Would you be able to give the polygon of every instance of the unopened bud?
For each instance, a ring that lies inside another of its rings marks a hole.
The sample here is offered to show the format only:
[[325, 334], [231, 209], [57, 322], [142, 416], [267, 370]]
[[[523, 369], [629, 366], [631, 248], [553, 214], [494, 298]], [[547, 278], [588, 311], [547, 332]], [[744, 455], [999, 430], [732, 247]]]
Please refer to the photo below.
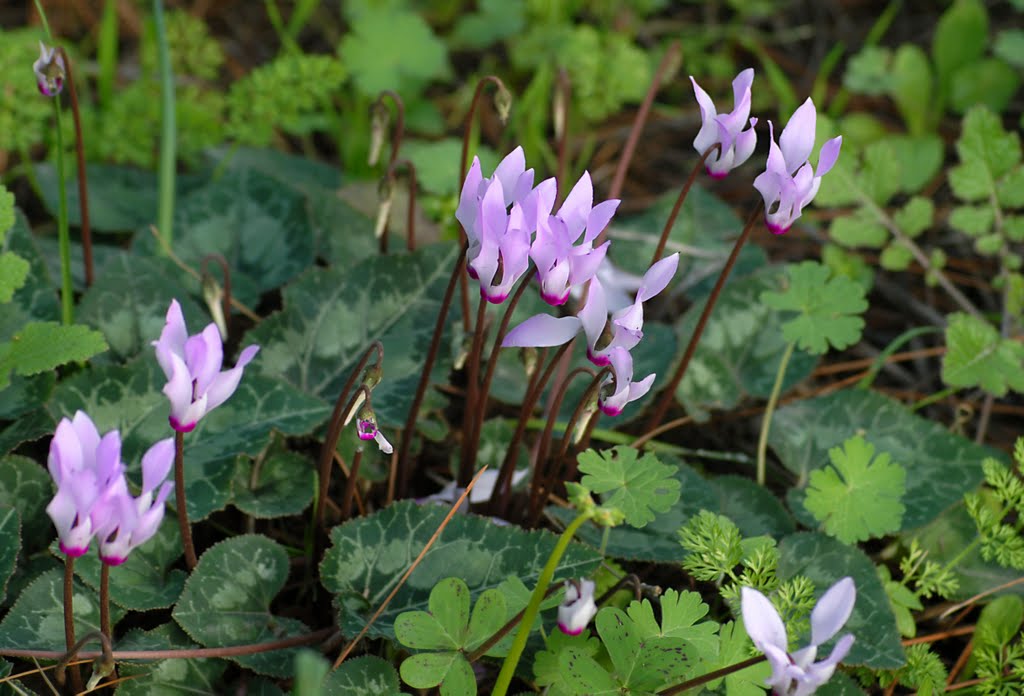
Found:
[[519, 353], [520, 360], [523, 365], [525, 373], [528, 378], [533, 376], [538, 366], [539, 351], [534, 347], [522, 347]]
[[33, 64], [33, 69], [39, 90], [44, 96], [53, 97], [60, 93], [63, 87], [66, 75], [66, 69], [62, 55], [54, 48], [49, 48], [40, 41], [40, 56]]
[[512, 105], [512, 94], [505, 88], [503, 84], [499, 84], [494, 97], [494, 105], [502, 125], [506, 125], [509, 118]]
[[379, 362], [366, 368], [363, 378], [362, 385], [371, 391], [382, 381], [383, 373], [382, 367]]
[[368, 157], [368, 166], [374, 166], [378, 163], [386, 134], [388, 129], [390, 118], [390, 112], [382, 101], [378, 100], [370, 107], [371, 115], [371, 136]]
[[228, 338], [228, 331], [226, 319], [223, 310], [223, 302], [224, 292], [220, 285], [212, 275], [204, 274], [201, 283], [203, 297], [213, 319], [218, 328], [221, 338], [225, 342]]
[[373, 410], [367, 406], [360, 410], [356, 425], [358, 437], [363, 440], [372, 440], [376, 437], [378, 430], [376, 418]]
[[380, 239], [383, 235], [388, 223], [390, 212], [394, 198], [394, 183], [392, 177], [383, 177], [378, 187], [379, 205], [375, 225], [374, 234], [375, 238]]

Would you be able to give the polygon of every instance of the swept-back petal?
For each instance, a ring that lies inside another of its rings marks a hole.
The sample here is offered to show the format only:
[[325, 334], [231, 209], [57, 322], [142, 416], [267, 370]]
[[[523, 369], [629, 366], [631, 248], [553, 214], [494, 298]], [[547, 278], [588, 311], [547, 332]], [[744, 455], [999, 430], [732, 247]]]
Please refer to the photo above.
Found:
[[785, 627], [778, 613], [767, 597], [757, 590], [744, 586], [741, 591], [741, 610], [746, 631], [754, 643], [760, 650], [765, 651], [765, 646], [773, 646], [784, 652], [788, 650], [788, 640]]
[[479, 207], [479, 190], [482, 179], [481, 167], [479, 157], [474, 157], [472, 165], [467, 173], [460, 195], [460, 201], [455, 215], [465, 231], [469, 234], [473, 233]]
[[502, 343], [502, 347], [549, 347], [562, 345], [572, 339], [580, 331], [581, 323], [577, 317], [564, 317], [558, 318], [543, 314], [539, 314], [527, 319], [509, 332], [505, 337]]
[[586, 302], [577, 314], [587, 338], [589, 348], [592, 354], [596, 348], [596, 344], [604, 331], [608, 317], [608, 311], [603, 284], [595, 277], [590, 280]]
[[152, 445], [143, 455], [141, 465], [143, 477], [142, 492], [147, 493], [155, 490], [158, 485], [167, 478], [173, 463], [175, 452], [173, 438], [166, 438]]
[[856, 600], [856, 591], [855, 584], [852, 578], [848, 576], [843, 578], [830, 587], [818, 601], [811, 614], [811, 644], [820, 645], [835, 635], [850, 617]]
[[586, 225], [586, 233], [584, 236], [583, 244], [588, 244], [598, 237], [607, 226], [614, 215], [620, 203], [619, 199], [609, 199], [597, 205], [592, 208], [588, 217]]
[[839, 155], [842, 143], [842, 136], [838, 136], [825, 142], [820, 151], [817, 169], [815, 175], [820, 177], [827, 173], [834, 165]]
[[193, 389], [192, 382], [192, 377], [183, 359], [175, 354], [170, 354], [172, 373], [162, 392], [169, 398], [171, 406], [171, 418], [177, 420], [180, 426], [186, 427], [188, 423], [184, 420], [187, 411], [192, 402]]
[[495, 169], [492, 180], [500, 181], [502, 186], [502, 191], [508, 191], [510, 195], [515, 189], [518, 181], [525, 171], [525, 156], [523, 148], [519, 146], [505, 156]]
[[153, 345], [162, 346], [184, 358], [184, 346], [188, 337], [187, 330], [180, 305], [176, 299], [172, 300], [166, 315], [165, 324], [158, 340]]
[[644, 274], [642, 283], [637, 294], [637, 300], [645, 302], [662, 292], [674, 276], [678, 267], [679, 255], [677, 252], [656, 262]]
[[561, 206], [557, 215], [566, 225], [570, 241], [574, 243], [585, 229], [593, 204], [593, 188], [589, 171], [585, 171], [568, 195]]
[[787, 170], [791, 175], [808, 160], [814, 144], [816, 128], [816, 111], [812, 99], [808, 98], [794, 113], [780, 135], [779, 144], [787, 166]]

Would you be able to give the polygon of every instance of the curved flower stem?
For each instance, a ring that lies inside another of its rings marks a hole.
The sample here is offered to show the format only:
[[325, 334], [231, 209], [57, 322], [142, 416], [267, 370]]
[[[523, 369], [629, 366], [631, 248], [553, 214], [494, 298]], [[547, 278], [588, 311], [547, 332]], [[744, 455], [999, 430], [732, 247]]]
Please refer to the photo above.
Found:
[[667, 413], [669, 407], [674, 400], [677, 387], [681, 382], [695, 351], [700, 338], [706, 326], [708, 319], [737, 260], [740, 252], [750, 236], [763, 211], [763, 202], [757, 204], [748, 219], [712, 289], [682, 358], [667, 386], [665, 387], [652, 415], [646, 423], [645, 430], [650, 431], [659, 425]]
[[598, 392], [605, 377], [613, 372], [609, 367], [605, 367], [597, 372], [573, 412], [565, 428], [556, 461], [564, 461], [572, 442], [573, 434], [588, 405], [595, 404]]
[[58, 193], [58, 241], [61, 271], [61, 315], [63, 325], [69, 325], [73, 323], [74, 306], [73, 285], [71, 270], [70, 238], [64, 160], [64, 149], [62, 119], [62, 114], [58, 97], [52, 98], [56, 127], [56, 146]]
[[[100, 661], [95, 670], [90, 685], [97, 679], [114, 674], [115, 662], [111, 646], [111, 638], [100, 631], [92, 631], [81, 638], [64, 654], [55, 666], [55, 676], [59, 684], [63, 684], [65, 680], [65, 669], [71, 667], [73, 676], [80, 663], [72, 662], [81, 652], [81, 647], [94, 640], [100, 643], [101, 650], [98, 656]], [[75, 689], [76, 694], [80, 693], [80, 687]], [[91, 686], [86, 692], [91, 691], [93, 687]]]
[[517, 458], [519, 443], [525, 433], [528, 422], [532, 413], [550, 378], [566, 353], [574, 343], [574, 338], [559, 348], [546, 367], [533, 384], [532, 388], [528, 387], [526, 395], [521, 406], [515, 430], [508, 447], [495, 484], [495, 493], [498, 503], [495, 513], [501, 517], [505, 516], [511, 496], [511, 481]]
[[552, 396], [550, 401], [548, 418], [539, 445], [531, 479], [530, 512], [529, 518], [531, 526], [536, 524], [543, 508], [544, 492], [549, 491], [553, 485], [553, 480], [558, 470], [556, 461], [545, 467], [549, 454], [553, 431], [561, 406], [570, 384], [577, 375], [585, 374], [594, 379], [596, 374], [588, 367], [577, 367], [569, 373]]
[[767, 658], [763, 655], [759, 655], [706, 674], [658, 692], [658, 696], [674, 696], [677, 694], [681, 694], [688, 690], [742, 670], [766, 660]]
[[[485, 86], [489, 83], [494, 85], [497, 90], [496, 99], [502, 95], [510, 102], [511, 98], [507, 89], [501, 79], [495, 75], [485, 75], [477, 83], [464, 126], [460, 164], [460, 171], [458, 185], [460, 192], [465, 180], [468, 167], [468, 157], [469, 147], [476, 111]], [[460, 297], [462, 312], [463, 329], [467, 335], [470, 330], [470, 307], [468, 285], [468, 279], [462, 274], [459, 279], [460, 287]], [[468, 246], [466, 231], [460, 227], [460, 238], [464, 247]]]
[[491, 696], [505, 696], [511, 683], [517, 665], [524, 649], [543, 600], [559, 563], [575, 533], [583, 523], [590, 519], [592, 513], [586, 512], [580, 514], [568, 525], [559, 538], [547, 562], [542, 570], [520, 623], [519, 630], [498, 676]]
[[[75, 558], [65, 555], [65, 568], [63, 590], [63, 615], [66, 647], [69, 654], [73, 655], [76, 644], [73, 606], [74, 588], [73, 582], [74, 578], [73, 566]], [[78, 665], [72, 665], [70, 670], [72, 687], [76, 693], [82, 692], [83, 688], [82, 675]]]
[[409, 473], [408, 459], [410, 455], [411, 443], [420, 409], [440, 345], [444, 327], [454, 294], [455, 286], [465, 267], [466, 241], [462, 240], [458, 256], [443, 297], [426, 357], [423, 362], [420, 379], [403, 429], [399, 448], [397, 480], [399, 497], [404, 497], [407, 488]]
[[[482, 657], [508, 634], [514, 627], [520, 623], [528, 607], [524, 607], [494, 634], [469, 654], [466, 657], [467, 661], [473, 663]], [[556, 585], [552, 585], [545, 591], [542, 601], [548, 598], [559, 590], [560, 586]]]
[[774, 411], [776, 407], [787, 367], [795, 349], [795, 342], [789, 342], [780, 361], [771, 393], [763, 415], [762, 424], [758, 442], [756, 466], [757, 476], [757, 483], [763, 487], [765, 483], [767, 442]]
[[174, 466], [175, 474], [175, 503], [181, 538], [187, 567], [189, 571], [193, 570], [198, 562], [194, 549], [190, 525], [187, 513], [183, 461], [184, 434], [175, 430], [175, 462]]
[[159, 171], [158, 227], [169, 248], [172, 244], [173, 236], [173, 220], [175, 188], [176, 139], [174, 80], [165, 26], [163, 0], [153, 0], [153, 14], [159, 61], [161, 92], [161, 129]]
[[[323, 527], [323, 516], [331, 478], [333, 459], [334, 454], [340, 434], [346, 422], [350, 421], [350, 415], [357, 407], [360, 397], [369, 405], [371, 397], [370, 389], [364, 385], [360, 385], [350, 399], [343, 404], [342, 397], [347, 396], [352, 384], [346, 384], [336, 403], [329, 422], [326, 437], [321, 449], [319, 464], [319, 481], [317, 501], [315, 509], [315, 519], [317, 527]], [[361, 372], [362, 368], [360, 364], [350, 377], [350, 381]], [[379, 342], [365, 352], [362, 365], [369, 356], [369, 351], [374, 349]], [[354, 477], [354, 472], [350, 470], [349, 480]], [[379, 355], [383, 355], [382, 348]]]
[[79, 105], [72, 68], [72, 63], [63, 47], [56, 48], [63, 60], [66, 73], [66, 83], [68, 87], [75, 131], [80, 215], [81, 220], [80, 224], [83, 253], [85, 284], [89, 288], [94, 282], [94, 272], [92, 242], [89, 214], [87, 186], [87, 177], [83, 139]]
[[[415, 167], [411, 160], [405, 159], [391, 162], [387, 171], [387, 176], [393, 178], [398, 167], [405, 166], [408, 185], [408, 197], [406, 227], [406, 245], [407, 251], [411, 252], [415, 250], [415, 214], [417, 187], [417, 177]], [[386, 239], [388, 232], [385, 228], [384, 239]], [[382, 241], [382, 245], [386, 246], [386, 241]]]
[[685, 182], [667, 219], [652, 258], [651, 265], [661, 259], [669, 236], [684, 202], [698, 174], [709, 156], [717, 150], [721, 150], [721, 143], [715, 143], [706, 150], [695, 165]]
[[340, 518], [343, 522], [350, 517], [352, 505], [355, 495], [356, 486], [363, 453], [363, 447], [358, 447], [354, 452], [340, 506]]
[[497, 364], [500, 351], [515, 309], [525, 290], [531, 282], [536, 272], [536, 267], [532, 266], [519, 282], [519, 286], [509, 301], [502, 318], [487, 363], [482, 383], [476, 395], [477, 413], [472, 422], [472, 431], [468, 433], [469, 437], [464, 440], [463, 456], [464, 460], [468, 460], [468, 467], [470, 471], [475, 470], [480, 434], [484, 418], [490, 390]]
[[223, 279], [223, 285], [221, 289], [221, 311], [224, 324], [222, 339], [227, 340], [231, 315], [232, 297], [230, 267], [224, 256], [218, 253], [209, 253], [202, 258], [200, 268], [200, 282], [205, 296], [206, 291], [207, 279], [213, 279], [208, 272], [209, 261], [213, 261], [220, 267]]
[[486, 317], [487, 301], [481, 293], [478, 304], [474, 334], [466, 365], [467, 371], [467, 380], [463, 419], [462, 448], [457, 479], [457, 484], [460, 488], [465, 486], [473, 475], [473, 464], [475, 460], [469, 453], [477, 420], [482, 418], [481, 408], [478, 402], [479, 383], [478, 382], [480, 357], [486, 329]]
[[[620, 197], [626, 174], [634, 154], [641, 133], [646, 122], [655, 97], [670, 66], [677, 61], [681, 46], [679, 41], [674, 41], [667, 49], [655, 72], [649, 88], [641, 105], [636, 114], [632, 127], [625, 144], [606, 198], [615, 199]], [[601, 243], [604, 237], [604, 232], [594, 242], [595, 246]]]

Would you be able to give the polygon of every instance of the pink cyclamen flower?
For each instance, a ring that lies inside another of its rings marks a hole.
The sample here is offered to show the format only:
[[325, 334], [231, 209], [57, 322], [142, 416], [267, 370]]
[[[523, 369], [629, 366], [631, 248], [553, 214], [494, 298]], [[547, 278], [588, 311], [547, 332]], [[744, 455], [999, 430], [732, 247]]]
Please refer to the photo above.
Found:
[[488, 302], [499, 304], [507, 298], [514, 284], [528, 269], [532, 228], [528, 225], [523, 208], [519, 202], [514, 202], [510, 214], [506, 212], [503, 185], [496, 176], [488, 185], [480, 204], [478, 253], [470, 263], [471, 274], [479, 280], [481, 294]]
[[58, 425], [49, 450], [48, 469], [57, 485], [57, 492], [46, 509], [58, 532], [61, 551], [71, 557], [81, 556], [87, 552], [91, 540], [97, 529], [97, 507], [106, 492], [123, 478], [124, 466], [121, 461], [121, 443], [118, 431], [110, 431], [101, 437], [92, 420], [83, 411], [77, 411], [71, 420], [63, 418]]
[[613, 373], [604, 381], [598, 401], [598, 406], [603, 413], [613, 417], [621, 414], [626, 405], [644, 396], [650, 389], [656, 377], [654, 373], [650, 374], [639, 382], [633, 382], [633, 361], [629, 350], [621, 346], [614, 346], [606, 353]]
[[773, 124], [769, 120], [770, 134], [770, 150], [765, 171], [754, 180], [754, 187], [763, 195], [767, 226], [772, 233], [779, 234], [785, 233], [800, 216], [803, 208], [812, 201], [820, 186], [821, 179], [834, 165], [839, 155], [842, 141], [841, 135], [829, 140], [820, 148], [816, 172], [808, 160], [814, 145], [816, 130], [816, 111], [812, 100], [808, 98], [795, 112], [781, 133], [778, 144], [775, 143]]
[[393, 454], [393, 447], [383, 434], [378, 427], [375, 415], [372, 411], [364, 408], [359, 415], [357, 422], [357, 434], [360, 439], [365, 441], [374, 440], [377, 444], [380, 451], [387, 455]]
[[102, 562], [108, 565], [119, 565], [125, 561], [132, 550], [148, 540], [156, 533], [164, 516], [165, 504], [174, 484], [166, 479], [171, 469], [175, 453], [173, 437], [156, 442], [143, 456], [141, 464], [143, 480], [141, 494], [134, 498], [129, 492], [123, 476], [103, 496], [97, 506], [97, 536], [100, 541], [99, 554]]
[[690, 79], [701, 111], [702, 125], [694, 141], [694, 148], [702, 155], [712, 146], [719, 144], [721, 149], [710, 154], [705, 161], [706, 172], [714, 178], [723, 178], [734, 168], [738, 167], [750, 157], [756, 146], [755, 118], [749, 118], [750, 129], [745, 130], [751, 106], [751, 87], [755, 70], [749, 68], [739, 73], [732, 83], [734, 94], [734, 111], [719, 115], [711, 98], [696, 82], [691, 75]]
[[568, 300], [571, 288], [580, 285], [594, 276], [605, 257], [610, 243], [606, 242], [594, 249], [593, 243], [611, 220], [620, 202], [614, 198], [593, 206], [593, 187], [589, 172], [584, 172], [563, 203], [556, 215], [538, 220], [536, 238], [530, 248], [530, 256], [536, 264], [542, 299], [552, 306], [562, 305]]
[[834, 636], [850, 617], [856, 598], [855, 584], [852, 578], [846, 577], [837, 582], [820, 598], [811, 614], [811, 645], [789, 654], [788, 638], [784, 624], [768, 598], [755, 589], [744, 587], [741, 592], [741, 610], [746, 631], [758, 649], [765, 653], [773, 672], [766, 685], [773, 687], [776, 696], [808, 696], [830, 679], [837, 665], [848, 653], [854, 642], [853, 634], [847, 634], [839, 638], [829, 657], [819, 662], [814, 662], [819, 647]]
[[259, 351], [259, 345], [248, 346], [242, 351], [234, 368], [222, 372], [223, 344], [217, 325], [211, 322], [200, 334], [189, 336], [179, 303], [172, 299], [160, 338], [154, 342], [156, 357], [169, 381], [163, 390], [171, 402], [170, 424], [178, 432], [190, 432], [204, 415], [224, 402], [237, 388], [244, 368]]
[[38, 89], [43, 96], [53, 97], [60, 93], [63, 87], [66, 73], [66, 67], [62, 56], [53, 48], [48, 47], [40, 41], [40, 56], [33, 64], [33, 71], [35, 75]]
[[595, 585], [593, 581], [585, 579], [569, 580], [565, 581], [565, 594], [564, 599], [558, 610], [558, 625], [561, 631], [568, 635], [578, 635], [583, 631], [597, 612], [597, 607], [594, 600]]
[[477, 279], [480, 270], [476, 261], [481, 252], [484, 240], [483, 235], [481, 203], [493, 180], [500, 182], [504, 209], [507, 210], [513, 203], [522, 199], [531, 191], [534, 178], [534, 170], [525, 168], [525, 155], [521, 147], [517, 147], [501, 161], [490, 178], [483, 177], [479, 158], [475, 157], [463, 183], [456, 217], [465, 231], [468, 239], [467, 260], [467, 271], [472, 278]]

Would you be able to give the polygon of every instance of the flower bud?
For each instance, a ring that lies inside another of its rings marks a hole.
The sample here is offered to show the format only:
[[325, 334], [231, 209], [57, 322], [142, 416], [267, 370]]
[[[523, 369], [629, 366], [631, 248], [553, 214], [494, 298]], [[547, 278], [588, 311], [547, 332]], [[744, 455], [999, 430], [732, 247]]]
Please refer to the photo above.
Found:
[[568, 635], [578, 635], [583, 631], [597, 612], [597, 607], [594, 601], [595, 582], [582, 578], [581, 580], [567, 580], [565, 584], [565, 597], [558, 609], [558, 625], [561, 631]]
[[40, 40], [40, 56], [33, 64], [33, 70], [35, 74], [39, 91], [45, 96], [53, 97], [60, 93], [64, 84], [66, 73], [66, 68], [62, 55], [54, 48], [47, 47]]

